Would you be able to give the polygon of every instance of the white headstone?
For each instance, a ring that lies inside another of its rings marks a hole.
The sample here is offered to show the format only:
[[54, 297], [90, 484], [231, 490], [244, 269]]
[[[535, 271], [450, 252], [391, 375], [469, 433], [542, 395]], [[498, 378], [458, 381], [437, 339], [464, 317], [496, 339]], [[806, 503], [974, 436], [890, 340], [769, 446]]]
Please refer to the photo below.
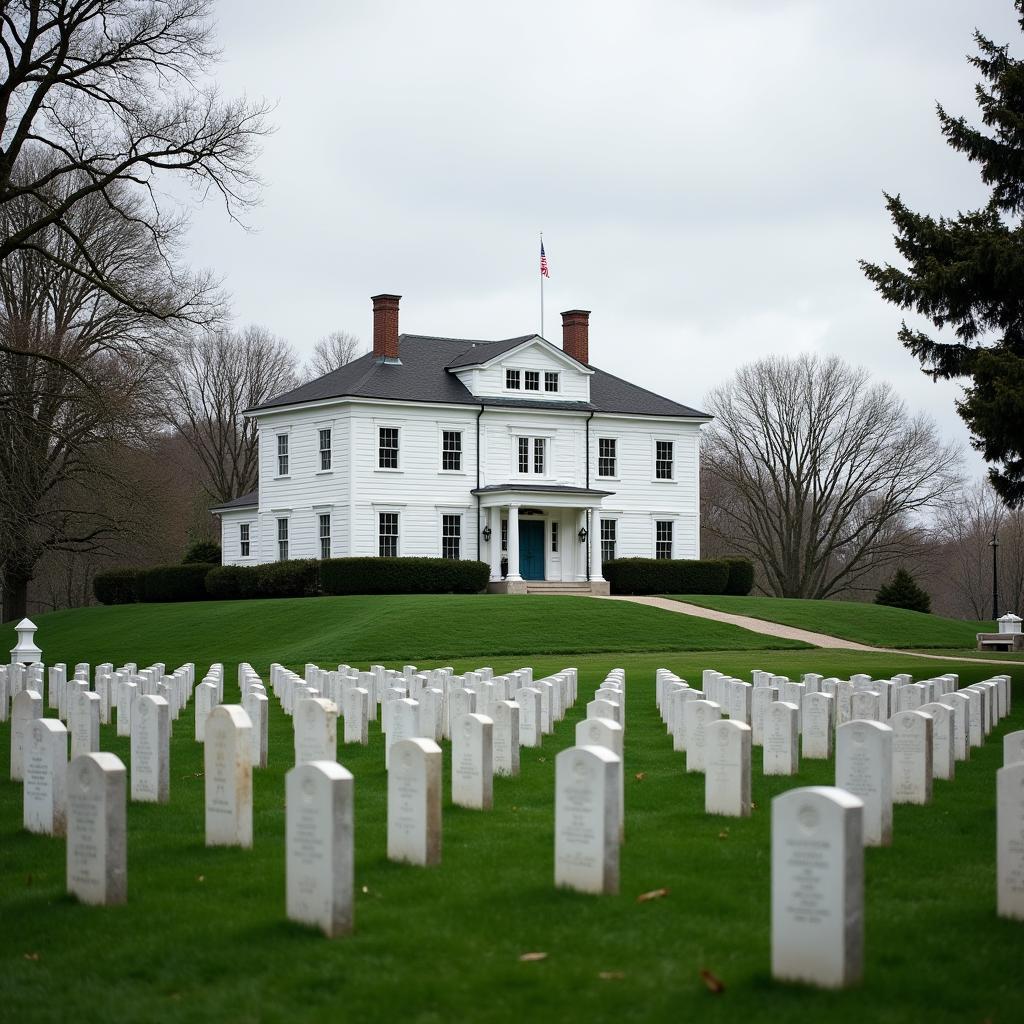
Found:
[[610, 719], [588, 718], [577, 723], [575, 735], [576, 746], [599, 746], [609, 750], [620, 760], [615, 770], [619, 793], [619, 840], [623, 841], [625, 816], [624, 797], [624, 730], [620, 724]]
[[392, 745], [388, 773], [387, 836], [387, 859], [425, 866], [439, 865], [441, 859], [441, 799], [442, 751], [434, 741], [419, 737], [399, 740]]
[[932, 765], [933, 779], [953, 780], [955, 775], [954, 739], [955, 711], [944, 704], [936, 702], [930, 702], [917, 709], [932, 716]]
[[519, 706], [512, 701], [498, 700], [491, 703], [491, 716], [493, 723], [493, 769], [496, 776], [517, 776], [520, 770], [519, 731]]
[[779, 701], [769, 704], [765, 717], [763, 751], [763, 775], [795, 775], [799, 770], [799, 710], [796, 704]]
[[521, 746], [532, 748], [540, 747], [542, 743], [542, 719], [541, 704], [542, 698], [540, 690], [535, 687], [522, 687], [513, 696], [520, 709], [519, 716], [519, 740]]
[[1017, 730], [1004, 735], [1003, 740], [1003, 766], [1008, 766], [1015, 763], [1024, 762], [1024, 730]]
[[817, 759], [831, 759], [833, 748], [835, 698], [823, 692], [811, 691], [804, 696], [802, 715], [802, 754], [804, 758]]
[[452, 803], [473, 809], [490, 810], [493, 802], [493, 722], [489, 717], [472, 713], [466, 713], [453, 720], [451, 730], [451, 766]]
[[30, 728], [33, 721], [43, 717], [43, 700], [40, 694], [32, 690], [22, 690], [14, 696], [12, 703], [11, 723], [10, 780], [17, 781], [24, 778], [24, 770], [25, 752], [28, 745]]
[[66, 772], [68, 757], [68, 737], [66, 727], [59, 720], [38, 718], [30, 721], [24, 757], [23, 810], [23, 826], [30, 832], [58, 836], [65, 835], [66, 811]]
[[204, 758], [205, 776], [205, 829], [207, 846], [234, 845], [249, 848], [253, 843], [252, 814], [253, 809], [251, 738], [252, 725], [243, 708], [237, 705], [216, 705], [206, 721]]
[[217, 687], [215, 683], [205, 680], [195, 688], [195, 742], [205, 742], [205, 729], [208, 718], [213, 709], [217, 704]]
[[294, 718], [294, 737], [295, 763], [300, 764], [315, 761], [337, 761], [337, 707], [333, 702], [324, 698], [305, 698], [297, 703]]
[[893, 731], [892, 747], [893, 761], [893, 802], [898, 803], [926, 804], [931, 802], [932, 788], [932, 733], [933, 721], [930, 716], [917, 710], [906, 710], [891, 716], [889, 723]]
[[707, 727], [710, 723], [721, 719], [721, 706], [709, 700], [693, 700], [684, 705], [684, 727], [687, 739], [686, 760], [686, 772], [704, 772], [706, 768], [707, 746]]
[[343, 699], [343, 711], [344, 715], [343, 732], [343, 742], [347, 744], [352, 743], [363, 745], [368, 745], [368, 733], [369, 711], [371, 702], [369, 690], [362, 687], [350, 687], [346, 692]]
[[863, 803], [863, 837], [866, 845], [887, 846], [891, 844], [893, 819], [892, 772], [893, 758], [892, 754], [893, 730], [883, 723], [860, 720], [844, 724], [837, 732], [836, 767], [835, 774], [836, 786], [857, 796]]
[[100, 747], [100, 696], [86, 689], [72, 695], [69, 710], [69, 730], [71, 746], [71, 760], [83, 754], [98, 751]]
[[997, 913], [1003, 917], [1024, 921], [1024, 762], [1015, 762], [997, 770]]
[[130, 743], [131, 797], [132, 801], [165, 803], [169, 802], [170, 718], [168, 702], [162, 697], [145, 695], [137, 698], [134, 707], [134, 721]]
[[243, 697], [242, 705], [252, 724], [251, 744], [251, 757], [253, 767], [266, 768], [268, 763], [269, 709], [269, 699], [265, 693], [250, 689]]
[[81, 902], [94, 905], [113, 905], [126, 903], [127, 894], [126, 805], [126, 768], [118, 757], [110, 752], [85, 753], [71, 761], [67, 771], [67, 819], [66, 874], [67, 890]]
[[749, 725], [730, 719], [724, 719], [708, 724], [705, 728], [705, 813], [747, 818], [751, 812], [751, 730]]

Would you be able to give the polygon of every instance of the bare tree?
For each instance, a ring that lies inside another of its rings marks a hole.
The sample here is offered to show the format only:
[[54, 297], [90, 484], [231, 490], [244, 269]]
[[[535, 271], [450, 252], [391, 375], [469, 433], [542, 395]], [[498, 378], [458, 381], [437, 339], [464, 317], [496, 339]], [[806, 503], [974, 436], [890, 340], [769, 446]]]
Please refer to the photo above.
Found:
[[195, 453], [204, 470], [203, 485], [212, 500], [223, 503], [256, 489], [258, 478], [258, 436], [256, 422], [243, 416], [243, 411], [297, 385], [297, 359], [291, 346], [262, 327], [251, 326], [238, 333], [223, 331], [202, 333], [185, 341], [167, 369], [167, 388], [171, 397], [163, 413]]
[[[218, 54], [212, 42], [211, 0], [15, 0], [0, 6], [0, 211], [17, 202], [33, 212], [0, 236], [0, 264], [16, 252], [34, 252], [59, 270], [79, 278], [138, 313], [208, 322], [220, 312], [208, 278], [186, 281], [175, 266], [175, 243], [183, 223], [184, 209], [171, 203], [165, 185], [169, 177], [185, 178], [201, 196], [213, 190], [234, 219], [256, 199], [259, 182], [251, 168], [260, 138], [267, 133], [265, 104], [221, 99], [207, 75]], [[175, 288], [158, 296], [139, 289], [96, 256], [78, 229], [75, 208], [90, 197], [105, 205], [125, 230], [145, 231]], [[33, 157], [39, 147], [51, 157], [42, 163]]]
[[334, 331], [317, 341], [308, 364], [309, 375], [314, 378], [325, 375], [351, 362], [362, 354], [360, 337], [344, 331]]
[[763, 588], [775, 596], [826, 598], [855, 587], [865, 578], [904, 556], [913, 537], [914, 516], [931, 508], [954, 482], [959, 456], [954, 447], [942, 443], [930, 420], [910, 414], [888, 384], [872, 383], [866, 371], [849, 366], [839, 359], [804, 355], [794, 358], [772, 357], [742, 367], [732, 380], [710, 393], [706, 404], [716, 418], [704, 434], [704, 465], [717, 480], [711, 522], [732, 551], [750, 556], [760, 568]]

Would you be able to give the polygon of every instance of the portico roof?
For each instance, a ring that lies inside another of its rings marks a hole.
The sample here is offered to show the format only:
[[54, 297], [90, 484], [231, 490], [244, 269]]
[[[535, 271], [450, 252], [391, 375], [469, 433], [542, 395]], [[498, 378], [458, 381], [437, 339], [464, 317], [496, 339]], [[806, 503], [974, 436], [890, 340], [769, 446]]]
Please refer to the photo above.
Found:
[[547, 504], [562, 507], [594, 507], [599, 506], [603, 498], [611, 495], [615, 492], [578, 486], [554, 484], [533, 484], [510, 482], [473, 489], [471, 493], [480, 497], [485, 505], [505, 504], [520, 500], [529, 502], [544, 498]]

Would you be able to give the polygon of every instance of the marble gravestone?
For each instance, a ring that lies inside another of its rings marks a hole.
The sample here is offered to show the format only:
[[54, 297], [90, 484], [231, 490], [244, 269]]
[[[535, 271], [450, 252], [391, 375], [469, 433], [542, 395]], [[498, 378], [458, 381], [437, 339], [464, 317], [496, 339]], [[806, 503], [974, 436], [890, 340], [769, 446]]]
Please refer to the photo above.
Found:
[[493, 803], [493, 722], [489, 717], [472, 713], [466, 713], [453, 720], [451, 727], [451, 788], [452, 802], [459, 806], [481, 810], [491, 810]]
[[417, 737], [419, 725], [419, 702], [411, 698], [402, 698], [390, 701], [389, 708], [388, 723], [385, 747], [385, 768], [390, 768], [391, 748], [399, 741]]
[[67, 891], [83, 903], [95, 905], [113, 905], [125, 903], [127, 899], [126, 794], [126, 770], [122, 761], [110, 752], [92, 752], [78, 756], [68, 765], [66, 787], [67, 811], [66, 876]]
[[251, 744], [251, 755], [253, 768], [267, 768], [268, 759], [269, 711], [269, 698], [262, 692], [251, 690], [243, 696], [242, 705], [252, 724]]
[[776, 701], [768, 705], [763, 725], [763, 775], [793, 775], [798, 772], [799, 762], [799, 709], [795, 703]]
[[217, 685], [204, 679], [195, 689], [195, 742], [204, 742], [206, 724], [210, 714], [217, 704], [218, 696]]
[[541, 694], [540, 690], [534, 687], [523, 687], [518, 690], [514, 696], [516, 704], [520, 707], [519, 718], [519, 736], [520, 746], [534, 748], [542, 746], [542, 734]]
[[134, 720], [130, 744], [130, 781], [131, 797], [132, 801], [164, 803], [169, 802], [170, 722], [169, 704], [163, 697], [146, 695], [137, 698], [134, 708]]
[[892, 790], [894, 803], [929, 804], [932, 796], [932, 735], [933, 721], [930, 716], [917, 710], [908, 710], [897, 713], [890, 718], [889, 724], [893, 731], [892, 744]]
[[708, 700], [693, 700], [684, 705], [684, 727], [687, 739], [686, 762], [686, 772], [704, 772], [706, 768], [707, 740], [706, 728], [710, 723], [721, 719], [721, 706], [715, 702]]
[[232, 845], [250, 848], [253, 842], [252, 815], [253, 806], [251, 740], [252, 724], [240, 705], [216, 705], [206, 720], [204, 755], [205, 781], [205, 829], [207, 846]]
[[29, 832], [57, 836], [65, 835], [66, 819], [66, 772], [68, 757], [68, 736], [66, 727], [59, 720], [38, 718], [31, 721], [24, 754], [23, 807], [23, 826]]
[[619, 842], [624, 840], [624, 820], [625, 816], [624, 799], [624, 730], [620, 724], [610, 719], [595, 719], [589, 718], [576, 723], [575, 741], [577, 746], [600, 746], [609, 750], [620, 759], [616, 771], [619, 794]]
[[286, 911], [288, 919], [319, 928], [329, 939], [352, 932], [354, 916], [354, 780], [352, 774], [336, 762], [327, 760], [299, 763], [286, 774]]
[[747, 818], [751, 812], [751, 727], [729, 718], [709, 723], [705, 728], [705, 813]]
[[802, 710], [802, 757], [809, 759], [828, 759], [832, 757], [833, 749], [835, 698], [823, 692], [811, 691], [804, 696]]
[[863, 840], [866, 845], [887, 846], [891, 844], [893, 820], [892, 774], [893, 760], [893, 729], [882, 723], [864, 720], [855, 720], [845, 724], [837, 730], [837, 741], [835, 774], [836, 786], [858, 797], [863, 803]]
[[368, 729], [370, 701], [370, 693], [365, 687], [350, 687], [343, 695], [343, 743], [348, 744], [353, 743], [363, 745], [368, 745]]
[[618, 784], [616, 770], [621, 760], [605, 747], [588, 745], [566, 748], [555, 757], [555, 854], [554, 885], [594, 894], [617, 894], [619, 887], [619, 828], [620, 818]]
[[40, 694], [33, 690], [23, 690], [15, 694], [12, 702], [11, 725], [10, 777], [13, 782], [24, 779], [25, 752], [27, 748], [32, 721], [43, 718], [43, 700]]
[[398, 740], [391, 746], [388, 773], [387, 834], [387, 856], [389, 860], [424, 866], [433, 866], [441, 862], [441, 796], [442, 750], [434, 741], [419, 737]]
[[1024, 762], [1024, 730], [1017, 730], [1004, 735], [1003, 740], [1003, 766], [1005, 767], [1015, 763]]
[[494, 774], [501, 776], [518, 776], [520, 769], [519, 719], [519, 704], [506, 700], [496, 700], [491, 703], [491, 716], [493, 723], [493, 743], [492, 750]]
[[1002, 917], [1024, 921], [1024, 762], [1015, 762], [996, 770], [997, 808], [997, 914]]
[[68, 710], [69, 714], [69, 731], [71, 751], [70, 756], [72, 760], [82, 754], [98, 751], [100, 746], [100, 709], [101, 699], [97, 693], [86, 690], [71, 693]]
[[315, 761], [337, 761], [337, 707], [333, 702], [324, 698], [305, 698], [297, 703], [294, 718], [294, 737], [295, 763], [300, 764]]
[[936, 701], [954, 710], [954, 716], [952, 728], [953, 732], [954, 760], [959, 761], [970, 760], [969, 728], [969, 699], [961, 693], [953, 692], [940, 696]]
[[863, 973], [864, 945], [864, 857], [862, 833], [862, 801], [841, 788], [816, 786], [790, 790], [772, 800], [771, 827], [771, 951], [773, 978], [829, 988], [844, 988], [860, 981]]
[[953, 709], [941, 703], [931, 702], [921, 706], [918, 710], [931, 716], [933, 721], [932, 730], [932, 771], [934, 779], [951, 780], [955, 779], [955, 760], [954, 741], [955, 713]]

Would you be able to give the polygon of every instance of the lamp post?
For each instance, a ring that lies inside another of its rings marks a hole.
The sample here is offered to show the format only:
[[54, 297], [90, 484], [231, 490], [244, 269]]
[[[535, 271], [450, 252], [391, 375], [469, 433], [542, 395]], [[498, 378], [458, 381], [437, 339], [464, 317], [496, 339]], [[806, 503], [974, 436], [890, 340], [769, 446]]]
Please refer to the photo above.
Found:
[[998, 572], [997, 551], [999, 544], [996, 534], [994, 533], [989, 545], [992, 549], [992, 616], [994, 620], [998, 618]]

